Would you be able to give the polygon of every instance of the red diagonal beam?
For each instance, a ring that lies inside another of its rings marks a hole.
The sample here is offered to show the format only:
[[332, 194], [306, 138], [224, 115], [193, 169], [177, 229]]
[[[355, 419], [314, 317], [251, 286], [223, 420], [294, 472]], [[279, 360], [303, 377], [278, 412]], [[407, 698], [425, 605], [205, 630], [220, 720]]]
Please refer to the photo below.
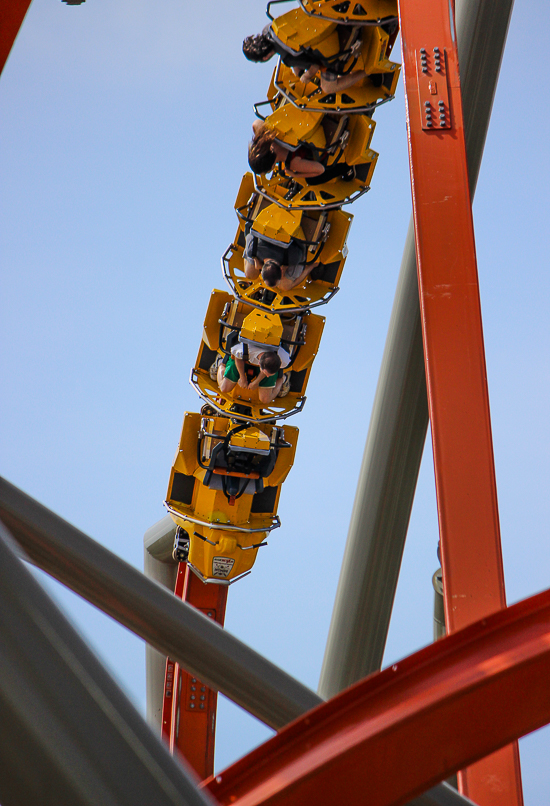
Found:
[[[439, 518], [447, 631], [452, 632], [506, 606], [482, 325], [471, 204], [467, 169], [457, 51], [451, 0], [399, 0], [407, 111], [407, 121], [421, 310]], [[519, 806], [522, 802], [521, 779], [517, 746], [513, 746], [459, 775], [460, 790], [482, 806]]]
[[302, 806], [306, 804], [360, 806], [400, 806], [463, 767], [550, 721], [550, 691], [547, 683], [550, 672], [550, 590], [493, 615], [431, 645], [378, 674], [373, 675], [293, 723], [269, 741], [205, 784], [220, 803], [235, 806]]
[[16, 37], [22, 24], [31, 0], [0, 0], [0, 73], [2, 72]]

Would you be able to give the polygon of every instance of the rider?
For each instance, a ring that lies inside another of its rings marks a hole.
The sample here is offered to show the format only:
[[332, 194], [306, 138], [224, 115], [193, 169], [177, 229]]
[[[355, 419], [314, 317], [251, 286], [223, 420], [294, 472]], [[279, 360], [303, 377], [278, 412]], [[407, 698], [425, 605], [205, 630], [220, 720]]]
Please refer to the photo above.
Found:
[[248, 161], [251, 169], [257, 174], [264, 174], [270, 171], [277, 162], [282, 164], [286, 175], [297, 179], [304, 178], [307, 185], [318, 185], [340, 176], [346, 181], [351, 181], [356, 174], [353, 167], [344, 162], [338, 162], [327, 167], [321, 162], [314, 159], [310, 148], [305, 143], [293, 151], [285, 147], [283, 143], [277, 141], [277, 132], [265, 125], [262, 121], [257, 120], [252, 123], [253, 137], [248, 150]]
[[280, 246], [253, 233], [249, 232], [246, 236], [245, 247], [243, 254], [245, 275], [248, 279], [255, 280], [261, 274], [263, 283], [270, 288], [276, 288], [282, 291], [287, 292], [302, 284], [307, 277], [320, 262], [314, 262], [307, 264], [307, 253], [306, 246], [293, 239], [286, 246], [282, 244]]
[[262, 404], [269, 405], [280, 394], [283, 384], [286, 379], [281, 370], [289, 364], [290, 356], [284, 348], [279, 347], [276, 351], [242, 343], [237, 343], [231, 350], [231, 355], [226, 364], [219, 363], [217, 370], [217, 382], [222, 393], [230, 393], [238, 383], [241, 388], [252, 390], [258, 389], [259, 399]]
[[[275, 55], [280, 56], [283, 63], [292, 69], [305, 85], [321, 70], [320, 81], [321, 88], [324, 93], [331, 93], [349, 88], [367, 76], [364, 70], [353, 71], [343, 75], [337, 71], [343, 68], [343, 63], [326, 60], [317, 49], [305, 48], [298, 51], [291, 50], [283, 45], [274, 33], [272, 25], [268, 24], [260, 34], [246, 37], [243, 42], [243, 53], [248, 60], [255, 62], [266, 62]], [[349, 34], [350, 26], [339, 26], [346, 28]]]

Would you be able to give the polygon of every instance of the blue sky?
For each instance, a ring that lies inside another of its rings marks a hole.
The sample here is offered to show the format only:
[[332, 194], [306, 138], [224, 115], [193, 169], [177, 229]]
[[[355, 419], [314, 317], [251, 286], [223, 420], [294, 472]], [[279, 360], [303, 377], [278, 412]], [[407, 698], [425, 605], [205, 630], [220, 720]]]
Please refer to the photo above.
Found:
[[[185, 410], [197, 411], [199, 402], [188, 383], [211, 288], [224, 288], [218, 261], [237, 229], [233, 203], [245, 165], [254, 102], [264, 100], [271, 67], [250, 65], [240, 54], [241, 39], [266, 24], [262, 2], [210, 3], [203, 17], [178, 0], [90, 0], [74, 8], [55, 0], [34, 0], [0, 81], [1, 135], [2, 374], [0, 471], [6, 478], [141, 569], [143, 532], [164, 515], [162, 504]], [[312, 687], [317, 685], [350, 514], [411, 207], [402, 87], [395, 101], [379, 110], [373, 146], [380, 154], [370, 193], [353, 205], [354, 220], [340, 292], [322, 312], [327, 321], [320, 352], [311, 375], [305, 411], [291, 422], [301, 428], [296, 463], [282, 493], [279, 513], [284, 524], [260, 553], [252, 575], [230, 589], [226, 628]], [[550, 586], [548, 466], [549, 431], [548, 330], [548, 103], [539, 59], [548, 52], [548, 6], [540, 0], [517, 0], [474, 205], [474, 211], [508, 601], [516, 601]], [[436, 569], [437, 523], [430, 443], [428, 439], [412, 517], [385, 660], [388, 664], [429, 642], [432, 634], [432, 574]], [[144, 709], [144, 650], [141, 642], [71, 594], [55, 586], [55, 595], [140, 709]], [[269, 731], [230, 704], [221, 701], [216, 765], [223, 767], [269, 735]], [[550, 733], [545, 729], [521, 741], [526, 805], [534, 806], [548, 798]]]

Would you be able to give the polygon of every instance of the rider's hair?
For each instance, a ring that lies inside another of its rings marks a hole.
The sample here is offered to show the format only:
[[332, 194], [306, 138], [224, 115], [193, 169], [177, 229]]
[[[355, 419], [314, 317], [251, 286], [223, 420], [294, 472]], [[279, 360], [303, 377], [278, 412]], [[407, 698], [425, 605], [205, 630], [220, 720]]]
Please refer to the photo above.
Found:
[[276, 136], [275, 131], [262, 124], [258, 129], [248, 147], [248, 160], [250, 168], [257, 174], [264, 174], [271, 170], [276, 160], [275, 155], [271, 148]]
[[272, 259], [266, 259], [263, 264], [261, 272], [262, 279], [266, 286], [270, 288], [275, 287], [282, 277], [282, 273], [280, 265], [278, 262]]
[[275, 352], [269, 351], [262, 354], [259, 359], [259, 364], [261, 369], [271, 374], [275, 374], [281, 367], [281, 359], [279, 355]]
[[274, 51], [273, 44], [267, 35], [262, 33], [257, 35], [249, 36], [244, 39], [242, 49], [245, 56], [248, 60], [255, 62], [260, 62], [265, 60], [268, 55], [273, 55]]

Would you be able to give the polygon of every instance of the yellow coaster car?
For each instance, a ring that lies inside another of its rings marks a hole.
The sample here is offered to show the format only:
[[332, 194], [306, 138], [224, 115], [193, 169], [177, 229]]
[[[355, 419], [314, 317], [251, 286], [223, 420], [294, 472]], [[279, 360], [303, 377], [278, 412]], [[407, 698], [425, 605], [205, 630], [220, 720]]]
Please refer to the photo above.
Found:
[[[236, 299], [226, 291], [213, 290], [204, 323], [203, 337], [195, 366], [191, 373], [191, 383], [197, 392], [212, 409], [237, 421], [263, 423], [287, 418], [301, 410], [305, 402], [305, 392], [314, 358], [318, 351], [324, 325], [324, 318], [307, 312], [279, 315], [265, 313]], [[242, 388], [237, 384], [231, 392], [222, 393], [219, 388], [217, 378], [219, 364], [224, 364], [230, 357], [232, 348], [243, 343], [258, 347], [265, 346], [267, 351], [276, 351], [280, 346], [288, 354], [290, 362], [282, 371], [289, 374], [289, 388], [285, 397], [277, 397], [270, 403], [260, 402], [257, 390]], [[251, 327], [258, 325], [257, 319], [264, 319], [265, 327], [263, 334], [257, 329], [251, 333]]]
[[[372, 26], [387, 24], [398, 20], [397, 0], [299, 0], [301, 7], [307, 14], [321, 19], [335, 21], [341, 24]], [[269, 15], [269, 7], [273, 3], [268, 3], [268, 10]]]
[[270, 531], [280, 525], [277, 511], [280, 489], [293, 464], [298, 435], [298, 428], [269, 425], [236, 424], [226, 417], [186, 412], [179, 447], [172, 467], [165, 506], [178, 527], [176, 538], [175, 555], [179, 561], [186, 560], [197, 575], [204, 581], [227, 585], [249, 573], [260, 547]]
[[342, 75], [363, 71], [367, 75], [350, 86], [323, 91], [322, 78], [318, 74], [311, 80], [304, 84], [296, 74], [279, 59], [273, 75], [272, 86], [289, 101], [300, 109], [320, 112], [332, 111], [336, 113], [352, 112], [359, 113], [371, 112], [377, 107], [394, 98], [400, 71], [400, 65], [389, 60], [388, 56], [391, 48], [390, 34], [381, 26], [363, 28], [361, 46], [342, 70]]
[[[243, 177], [235, 205], [239, 221], [239, 227], [234, 241], [222, 256], [222, 268], [226, 281], [237, 298], [254, 306], [276, 313], [290, 312], [295, 313], [327, 303], [339, 289], [338, 285], [347, 254], [346, 240], [353, 216], [339, 209], [315, 211], [287, 210], [274, 204], [255, 190], [252, 173], [247, 173]], [[246, 277], [243, 254], [245, 247], [245, 232], [250, 232], [265, 242], [287, 248], [292, 240], [304, 245], [307, 251], [307, 267], [315, 263], [319, 264], [304, 281], [301, 285], [289, 291], [265, 287], [261, 276], [253, 280]]]
[[378, 157], [377, 152], [369, 149], [376, 123], [366, 115], [333, 116], [327, 114], [303, 112], [288, 102], [280, 106], [265, 119], [265, 126], [278, 134], [274, 140], [291, 153], [306, 148], [312, 159], [322, 162], [326, 167], [325, 172], [329, 175], [343, 165], [349, 170], [349, 177], [338, 176], [322, 183], [322, 175], [309, 182], [305, 178], [287, 176], [283, 165], [279, 163], [269, 176], [254, 174], [254, 187], [259, 193], [270, 201], [288, 209], [301, 209], [308, 210], [333, 209], [352, 202], [368, 191]]

